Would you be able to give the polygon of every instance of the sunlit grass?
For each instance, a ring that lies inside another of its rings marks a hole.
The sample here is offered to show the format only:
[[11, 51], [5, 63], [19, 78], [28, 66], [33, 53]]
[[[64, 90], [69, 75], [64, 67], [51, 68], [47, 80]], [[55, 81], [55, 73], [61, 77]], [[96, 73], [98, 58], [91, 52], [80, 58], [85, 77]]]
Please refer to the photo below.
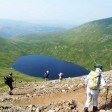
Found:
[[13, 73], [14, 83], [13, 82], [14, 87], [17, 87], [21, 85], [26, 82], [39, 82], [43, 81], [43, 79], [38, 77], [35, 77], [27, 75], [21, 73], [8, 68], [0, 68], [0, 91], [5, 91], [7, 89], [7, 85], [5, 84], [4, 83], [4, 76], [8, 75], [11, 71]]

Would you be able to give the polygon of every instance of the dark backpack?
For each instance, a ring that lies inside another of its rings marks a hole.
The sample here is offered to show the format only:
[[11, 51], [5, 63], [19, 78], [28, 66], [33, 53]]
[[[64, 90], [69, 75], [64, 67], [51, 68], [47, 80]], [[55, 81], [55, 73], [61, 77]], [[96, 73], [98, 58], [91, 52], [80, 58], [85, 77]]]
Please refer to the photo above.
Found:
[[8, 80], [7, 76], [5, 76], [4, 79], [4, 83], [7, 84]]
[[4, 77], [4, 82], [5, 84], [9, 84], [13, 82], [11, 77], [7, 76]]
[[44, 76], [44, 78], [48, 78], [50, 74], [49, 73], [45, 73]]

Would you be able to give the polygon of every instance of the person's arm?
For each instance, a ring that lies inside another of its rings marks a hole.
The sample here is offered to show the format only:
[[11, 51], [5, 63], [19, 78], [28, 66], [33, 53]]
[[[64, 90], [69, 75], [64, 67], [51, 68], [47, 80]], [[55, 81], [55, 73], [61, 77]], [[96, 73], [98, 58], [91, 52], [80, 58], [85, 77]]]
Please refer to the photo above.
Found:
[[101, 81], [100, 85], [103, 87], [108, 87], [108, 86], [105, 81], [102, 75], [101, 76]]
[[89, 79], [89, 75], [87, 75], [85, 79], [85, 85], [87, 86]]
[[12, 82], [14, 82], [13, 76], [12, 78]]

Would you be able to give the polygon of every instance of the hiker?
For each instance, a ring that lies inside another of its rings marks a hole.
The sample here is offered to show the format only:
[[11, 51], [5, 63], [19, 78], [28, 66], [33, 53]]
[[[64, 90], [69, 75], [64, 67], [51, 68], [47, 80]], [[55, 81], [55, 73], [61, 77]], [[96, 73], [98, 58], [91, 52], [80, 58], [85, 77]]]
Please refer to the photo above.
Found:
[[48, 70], [47, 70], [44, 75], [45, 81], [49, 80], [49, 76], [50, 74]]
[[87, 98], [84, 110], [84, 112], [88, 112], [88, 109], [90, 105], [92, 98], [93, 100], [93, 112], [97, 112], [98, 110], [98, 97], [100, 84], [102, 87], [107, 87], [107, 85], [102, 75], [102, 65], [98, 64], [97, 64], [94, 66], [96, 70], [95, 71], [91, 71], [87, 76], [85, 80], [85, 84], [87, 87]]
[[9, 87], [9, 93], [8, 91], [9, 95], [13, 95], [13, 91], [12, 93], [13, 88], [13, 84], [12, 83], [14, 82], [13, 78], [12, 74], [13, 75], [12, 71], [10, 74], [9, 72], [9, 75], [5, 77], [4, 76], [5, 84], [7, 84]]
[[58, 75], [59, 76], [59, 80], [62, 80], [63, 78], [63, 73], [60, 72]]

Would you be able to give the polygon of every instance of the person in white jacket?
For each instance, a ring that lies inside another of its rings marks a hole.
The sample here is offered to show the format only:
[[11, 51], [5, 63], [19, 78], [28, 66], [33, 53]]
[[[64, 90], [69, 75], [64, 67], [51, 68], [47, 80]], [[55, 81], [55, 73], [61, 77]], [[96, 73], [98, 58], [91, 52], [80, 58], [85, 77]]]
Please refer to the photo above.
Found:
[[96, 70], [94, 71], [99, 74], [100, 74], [100, 76], [98, 80], [99, 80], [99, 86], [98, 87], [94, 89], [90, 89], [89, 84], [90, 74], [91, 72], [88, 74], [85, 80], [85, 84], [87, 87], [87, 99], [85, 105], [84, 112], [88, 112], [88, 109], [90, 105], [92, 100], [93, 100], [93, 112], [97, 112], [98, 110], [98, 96], [100, 88], [100, 84], [102, 87], [107, 87], [107, 85], [102, 75], [102, 65], [98, 64], [96, 65], [95, 66]]

